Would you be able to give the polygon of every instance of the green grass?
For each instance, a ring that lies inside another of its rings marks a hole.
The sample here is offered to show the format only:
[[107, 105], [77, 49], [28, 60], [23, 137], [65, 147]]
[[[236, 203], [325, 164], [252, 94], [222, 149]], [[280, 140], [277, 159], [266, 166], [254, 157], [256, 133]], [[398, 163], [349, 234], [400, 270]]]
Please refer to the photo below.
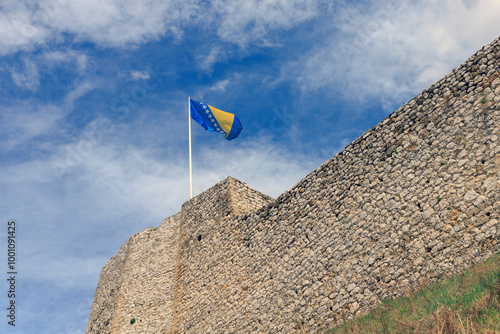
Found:
[[370, 313], [350, 320], [344, 325], [331, 329], [326, 333], [368, 333], [444, 333], [500, 333], [500, 255], [496, 255], [460, 275], [419, 288], [412, 292], [406, 297], [386, 301]]

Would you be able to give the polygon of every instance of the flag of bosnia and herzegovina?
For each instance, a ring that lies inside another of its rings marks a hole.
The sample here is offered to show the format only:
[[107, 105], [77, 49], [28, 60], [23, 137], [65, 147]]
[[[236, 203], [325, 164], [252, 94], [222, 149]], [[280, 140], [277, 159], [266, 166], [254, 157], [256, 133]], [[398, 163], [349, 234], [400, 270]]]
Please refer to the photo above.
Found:
[[231, 140], [237, 137], [240, 133], [242, 129], [242, 126], [239, 119], [233, 114], [226, 112], [203, 103], [192, 100], [190, 100], [191, 108], [191, 118], [204, 127], [207, 131], [220, 133], [224, 134], [227, 140]]

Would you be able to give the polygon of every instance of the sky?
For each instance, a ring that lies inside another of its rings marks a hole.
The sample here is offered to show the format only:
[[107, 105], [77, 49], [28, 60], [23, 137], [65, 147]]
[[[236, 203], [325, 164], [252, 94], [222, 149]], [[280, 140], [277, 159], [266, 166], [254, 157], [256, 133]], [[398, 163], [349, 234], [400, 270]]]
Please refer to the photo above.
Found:
[[[495, 0], [348, 1], [298, 0], [144, 0], [0, 0], [0, 264], [0, 333], [84, 333], [101, 269], [130, 236], [175, 214], [189, 198], [188, 155], [188, 97], [237, 115], [244, 127], [239, 137], [229, 142], [221, 134], [205, 132], [197, 123], [192, 124], [194, 196], [230, 175], [273, 197], [277, 197], [358, 137], [500, 35], [500, 2]], [[8, 299], [7, 221], [16, 220], [16, 327], [8, 325]]]

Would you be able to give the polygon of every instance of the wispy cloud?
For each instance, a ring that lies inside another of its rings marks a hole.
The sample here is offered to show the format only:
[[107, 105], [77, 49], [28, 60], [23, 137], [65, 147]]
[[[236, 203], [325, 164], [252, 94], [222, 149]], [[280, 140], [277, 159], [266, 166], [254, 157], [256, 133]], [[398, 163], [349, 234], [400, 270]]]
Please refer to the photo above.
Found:
[[214, 64], [220, 63], [225, 61], [226, 60], [228, 55], [228, 51], [227, 50], [223, 51], [220, 46], [214, 45], [209, 46], [209, 50], [208, 54], [202, 54], [198, 55], [198, 59], [200, 68], [204, 70], [211, 70]]
[[[19, 1], [14, 5], [4, 5], [0, 14], [0, 31], [4, 37], [0, 43], [0, 54], [6, 54], [35, 47], [50, 42], [58, 43], [65, 39], [64, 33], [73, 35], [77, 40], [87, 40], [103, 45], [116, 47], [141, 44], [169, 35], [175, 38], [182, 38], [186, 26], [190, 25], [199, 26], [203, 29], [214, 29], [221, 40], [245, 47], [250, 44], [267, 45], [279, 44], [279, 39], [269, 36], [270, 32], [289, 29], [296, 25], [316, 17], [320, 11], [324, 1], [306, 0], [297, 0], [231, 1], [222, 1], [218, 0], [205, 3], [194, 0], [173, 0], [165, 1], [155, 0], [146, 2], [109, 0], [72, 1], [42, 0], [35, 7], [26, 1]], [[214, 62], [212, 51], [205, 62], [209, 64]]]
[[263, 137], [253, 141], [229, 148], [218, 145], [212, 149], [204, 151], [201, 156], [197, 156], [197, 164], [204, 168], [198, 168], [194, 176], [194, 190], [197, 194], [230, 175], [245, 182], [252, 187], [275, 198], [299, 181], [322, 162], [318, 157], [294, 154], [285, 148], [268, 141]]
[[65, 106], [65, 111], [70, 112], [73, 108], [74, 102], [98, 86], [97, 84], [89, 80], [83, 80], [80, 82], [75, 83], [73, 88], [67, 93], [63, 101], [63, 105]]
[[146, 71], [130, 71], [131, 76], [133, 80], [146, 80], [150, 78], [150, 74]]
[[36, 63], [32, 60], [26, 57], [22, 61], [22, 65], [11, 69], [11, 76], [14, 83], [18, 86], [25, 89], [32, 91], [36, 91], [40, 84], [40, 76], [38, 67]]
[[62, 48], [54, 51], [45, 51], [39, 54], [23, 55], [20, 60], [12, 65], [9, 69], [12, 81], [18, 86], [29, 91], [37, 91], [40, 85], [40, 76], [51, 76], [53, 71], [63, 69], [71, 73], [86, 76], [88, 67], [88, 58], [86, 54], [80, 51]]
[[0, 33], [2, 37], [0, 40], [0, 55], [14, 53], [20, 50], [30, 50], [36, 45], [47, 42], [52, 38], [50, 29], [34, 22], [33, 12], [27, 2], [15, 1], [1, 3], [0, 18]]
[[367, 3], [363, 6], [348, 5], [344, 7], [339, 7], [336, 19], [324, 23], [331, 26], [330, 31], [335, 32], [329, 36], [325, 36], [325, 42], [320, 44], [296, 61], [292, 61], [283, 67], [283, 76], [288, 80], [296, 78], [300, 87], [303, 92], [329, 91], [339, 95], [346, 99], [364, 104], [372, 99], [382, 100], [388, 110], [393, 108], [444, 75], [479, 47], [493, 40], [500, 29], [500, 22], [497, 18], [500, 14], [500, 3], [483, 0], [469, 2], [463, 1], [440, 1], [428, 0], [417, 4], [409, 1], [386, 3]]
[[70, 49], [63, 49], [48, 51], [44, 51], [41, 57], [39, 57], [38, 61], [44, 64], [49, 68], [65, 66], [71, 66], [71, 68], [76, 68], [78, 74], [84, 74], [88, 67], [88, 56], [83, 52]]
[[[229, 79], [225, 79], [214, 83], [215, 84], [210, 87], [210, 90], [215, 91], [224, 92], [226, 91], [226, 87], [231, 83], [231, 80]], [[234, 81], [234, 78], [233, 79]]]
[[20, 1], [3, 5], [0, 17], [0, 31], [4, 37], [0, 43], [0, 54], [4, 54], [29, 49], [35, 46], [63, 39], [62, 33], [73, 34], [78, 40], [88, 40], [108, 46], [123, 46], [129, 44], [140, 44], [152, 39], [157, 39], [162, 36], [169, 33], [174, 36], [182, 35], [181, 25], [197, 14], [199, 6], [197, 1], [182, 1], [178, 0], [164, 1], [155, 0], [147, 2], [109, 0], [99, 1], [94, 0], [88, 1], [79, 0], [73, 1], [41, 0], [34, 7], [29, 1]]
[[212, 2], [212, 8], [215, 13], [220, 19], [217, 30], [218, 34], [222, 40], [231, 42], [243, 46], [256, 43], [262, 45], [273, 44], [279, 42], [279, 40], [270, 40], [269, 33], [276, 30], [289, 29], [296, 25], [316, 17], [319, 13], [323, 1], [305, 0], [283, 0], [243, 1], [234, 0], [228, 1], [217, 0]]
[[47, 104], [39, 101], [34, 98], [23, 100], [12, 100], [9, 106], [3, 106], [1, 115], [0, 130], [3, 134], [0, 140], [0, 149], [3, 153], [18, 151], [23, 152], [30, 151], [33, 156], [37, 156], [43, 152], [49, 152], [54, 149], [53, 142], [63, 140], [67, 135], [67, 131], [72, 131], [71, 126], [68, 128], [64, 125], [66, 116], [73, 111], [74, 102], [96, 87], [95, 83], [84, 80], [80, 83], [76, 83], [74, 88], [70, 90], [52, 103]]
[[8, 152], [22, 147], [23, 151], [28, 150], [35, 150], [37, 146], [43, 146], [42, 142], [33, 143], [30, 141], [38, 136], [44, 135], [49, 133], [53, 136], [58, 134], [58, 122], [64, 117], [65, 113], [59, 107], [52, 105], [33, 107], [29, 100], [16, 106], [8, 107], [3, 107], [2, 112], [0, 126], [0, 131], [3, 135], [0, 139], [0, 151]]

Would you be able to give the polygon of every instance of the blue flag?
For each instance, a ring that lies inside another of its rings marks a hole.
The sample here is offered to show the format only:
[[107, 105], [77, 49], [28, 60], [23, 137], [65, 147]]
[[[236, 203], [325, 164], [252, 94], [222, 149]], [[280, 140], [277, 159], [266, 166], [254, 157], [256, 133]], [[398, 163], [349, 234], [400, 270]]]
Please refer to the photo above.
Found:
[[239, 119], [235, 115], [218, 109], [203, 103], [192, 100], [190, 100], [191, 108], [191, 118], [204, 127], [208, 132], [216, 132], [224, 134], [227, 140], [231, 140], [237, 137], [240, 133], [242, 129], [242, 126]]

